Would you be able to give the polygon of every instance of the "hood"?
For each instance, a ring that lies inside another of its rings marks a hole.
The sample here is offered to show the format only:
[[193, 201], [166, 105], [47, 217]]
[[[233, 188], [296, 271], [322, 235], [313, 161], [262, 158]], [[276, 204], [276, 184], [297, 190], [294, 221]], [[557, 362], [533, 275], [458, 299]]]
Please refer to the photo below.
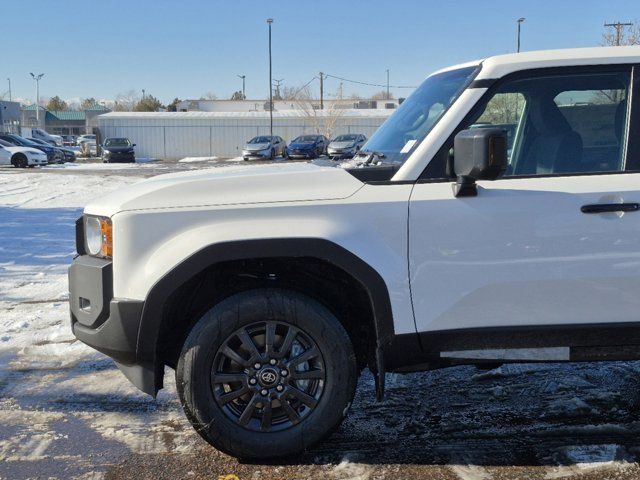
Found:
[[297, 163], [284, 163], [259, 166], [218, 167], [209, 169], [161, 175], [126, 187], [103, 197], [85, 207], [85, 213], [97, 215], [110, 216], [122, 211], [169, 208], [233, 205], [304, 201], [335, 200], [349, 197], [362, 187], [363, 183], [347, 172], [339, 168]]
[[299, 148], [301, 149], [313, 147], [313, 146], [317, 144], [314, 142], [294, 142], [296, 143], [292, 143], [288, 146], [291, 148]]
[[30, 153], [40, 154], [44, 153], [40, 150], [35, 148], [18, 146], [14, 146], [12, 147], [3, 147], [7, 150], [13, 153], [23, 152]]
[[341, 149], [348, 148], [355, 146], [356, 141], [342, 141], [338, 142], [330, 142], [329, 147], [333, 148], [337, 148]]
[[270, 147], [270, 143], [251, 144], [247, 143], [244, 148], [246, 150], [255, 151], [259, 151], [264, 150]]

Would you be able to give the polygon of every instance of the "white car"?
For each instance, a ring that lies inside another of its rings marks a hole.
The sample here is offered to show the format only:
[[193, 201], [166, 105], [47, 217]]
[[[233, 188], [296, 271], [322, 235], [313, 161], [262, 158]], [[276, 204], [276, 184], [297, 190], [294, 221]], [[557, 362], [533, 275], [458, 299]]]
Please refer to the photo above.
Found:
[[329, 144], [327, 148], [327, 155], [333, 159], [350, 158], [357, 154], [366, 141], [365, 135], [361, 134], [342, 134], [334, 138]]
[[384, 394], [385, 373], [435, 369], [459, 364], [480, 365], [513, 362], [640, 360], [640, 133], [640, 46], [531, 52], [497, 56], [444, 69], [429, 76], [362, 147], [351, 168], [294, 163], [183, 172], [155, 177], [129, 186], [88, 205], [77, 223], [77, 253], [69, 271], [72, 330], [77, 338], [112, 357], [134, 385], [154, 396], [162, 386], [166, 367], [175, 369], [177, 390], [188, 418], [207, 441], [222, 451], [245, 459], [293, 455], [317, 443], [338, 426], [352, 403], [359, 372], [367, 366], [374, 374], [378, 398]]
[[3, 140], [0, 140], [0, 165], [12, 165], [19, 168], [47, 165], [47, 155], [43, 152], [34, 148], [16, 146]]
[[80, 146], [84, 143], [88, 143], [92, 146], [96, 146], [96, 135], [94, 134], [85, 134], [87, 135], [82, 135], [78, 137], [77, 136], [76, 143], [79, 147]]

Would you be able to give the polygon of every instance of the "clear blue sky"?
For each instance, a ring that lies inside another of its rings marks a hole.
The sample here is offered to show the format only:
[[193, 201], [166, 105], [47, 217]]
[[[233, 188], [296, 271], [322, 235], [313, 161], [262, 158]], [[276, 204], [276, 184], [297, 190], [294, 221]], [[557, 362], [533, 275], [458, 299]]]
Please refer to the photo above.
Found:
[[[638, 0], [559, 0], [553, 1], [483, 0], [364, 1], [356, 0], [279, 1], [211, 0], [104, 0], [98, 1], [2, 0], [2, 39], [0, 92], [7, 90], [7, 77], [11, 78], [14, 98], [34, 99], [36, 90], [28, 72], [46, 72], [41, 84], [41, 96], [113, 98], [123, 91], [144, 89], [166, 103], [175, 97], [196, 99], [209, 90], [224, 99], [242, 86], [237, 74], [247, 75], [247, 98], [265, 98], [268, 94], [267, 29], [266, 18], [273, 17], [273, 78], [284, 78], [284, 85], [300, 86], [320, 71], [363, 81], [385, 83], [387, 68], [391, 69], [391, 84], [418, 85], [429, 72], [447, 65], [515, 50], [515, 20], [521, 16], [527, 17], [522, 30], [522, 50], [592, 46], [600, 44], [604, 20], [640, 20]], [[380, 89], [344, 84], [345, 93], [369, 94]], [[327, 80], [328, 93], [337, 91], [338, 81]], [[394, 90], [401, 97], [404, 91]]]

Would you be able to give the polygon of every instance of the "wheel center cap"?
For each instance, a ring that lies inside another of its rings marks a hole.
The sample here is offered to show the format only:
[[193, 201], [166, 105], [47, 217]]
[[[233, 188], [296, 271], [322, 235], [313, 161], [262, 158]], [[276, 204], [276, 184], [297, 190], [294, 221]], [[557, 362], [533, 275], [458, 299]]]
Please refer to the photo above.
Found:
[[264, 387], [272, 387], [278, 382], [279, 376], [278, 372], [273, 368], [268, 367], [261, 370], [258, 375], [258, 379], [260, 384]]

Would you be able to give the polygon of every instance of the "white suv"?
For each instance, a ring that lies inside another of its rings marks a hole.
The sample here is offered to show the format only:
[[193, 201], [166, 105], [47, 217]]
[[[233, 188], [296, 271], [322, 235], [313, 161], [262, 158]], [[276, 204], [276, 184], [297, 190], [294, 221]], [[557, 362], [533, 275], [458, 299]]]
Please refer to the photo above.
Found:
[[174, 368], [183, 409], [199, 433], [216, 448], [239, 457], [261, 458], [294, 454], [321, 440], [338, 426], [351, 404], [359, 371], [368, 366], [375, 374], [378, 396], [383, 395], [385, 373], [424, 370], [454, 365], [513, 362], [640, 359], [640, 46], [523, 53], [499, 56], [446, 69], [430, 75], [363, 147], [350, 169], [296, 163], [206, 170], [159, 176], [129, 187], [88, 206], [77, 224], [78, 255], [70, 269], [72, 328], [79, 339], [112, 357], [131, 382], [153, 396], [162, 387], [164, 367]]

